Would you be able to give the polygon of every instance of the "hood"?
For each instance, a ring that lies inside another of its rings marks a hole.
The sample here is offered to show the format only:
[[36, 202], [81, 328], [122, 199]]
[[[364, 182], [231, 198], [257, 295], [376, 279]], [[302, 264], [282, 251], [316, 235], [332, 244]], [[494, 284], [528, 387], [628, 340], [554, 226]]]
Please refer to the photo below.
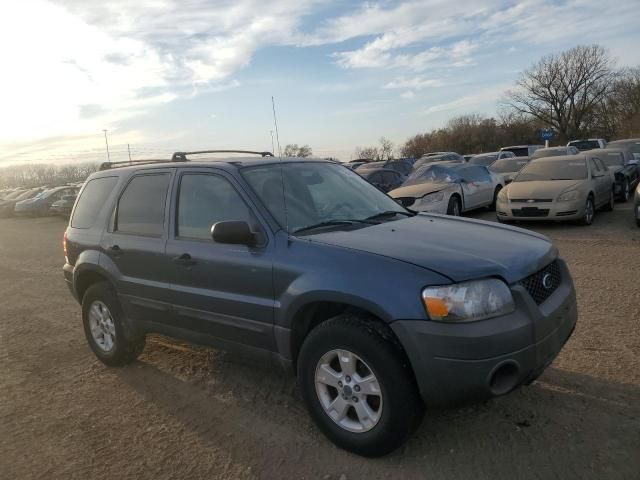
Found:
[[305, 236], [310, 241], [382, 255], [429, 269], [447, 277], [455, 282], [492, 276], [499, 276], [509, 283], [515, 282], [541, 269], [557, 256], [557, 250], [545, 236], [533, 232], [492, 222], [429, 214], [420, 214], [413, 217], [349, 231], [334, 231]]
[[515, 182], [510, 183], [508, 187], [508, 195], [510, 199], [554, 199], [566, 190], [572, 189], [584, 183], [586, 180], [548, 180], [544, 181], [537, 181]]
[[418, 198], [428, 194], [443, 190], [451, 186], [452, 184], [445, 183], [423, 182], [409, 185], [402, 186], [389, 192], [388, 195], [394, 198], [398, 198], [409, 197]]

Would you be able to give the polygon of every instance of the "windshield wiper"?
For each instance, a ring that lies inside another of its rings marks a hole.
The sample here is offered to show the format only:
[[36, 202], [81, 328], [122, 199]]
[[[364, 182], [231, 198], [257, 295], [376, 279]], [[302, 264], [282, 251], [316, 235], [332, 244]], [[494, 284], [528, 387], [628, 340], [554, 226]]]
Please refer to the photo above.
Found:
[[336, 219], [334, 220], [324, 221], [314, 224], [296, 229], [291, 233], [301, 233], [307, 231], [325, 227], [346, 225], [361, 224], [375, 225], [379, 223], [371, 221], [367, 219], [362, 220], [360, 219]]
[[409, 216], [414, 216], [414, 214], [409, 212], [399, 211], [394, 211], [388, 210], [390, 211], [384, 211], [368, 217], [364, 220], [373, 220], [386, 217], [394, 216], [397, 214]]

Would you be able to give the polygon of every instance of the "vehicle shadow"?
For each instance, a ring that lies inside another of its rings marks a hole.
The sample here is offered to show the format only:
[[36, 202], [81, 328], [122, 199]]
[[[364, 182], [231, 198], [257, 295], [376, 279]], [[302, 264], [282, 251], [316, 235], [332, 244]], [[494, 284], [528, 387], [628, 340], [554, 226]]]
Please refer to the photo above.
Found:
[[637, 478], [640, 465], [640, 387], [617, 384], [592, 377], [551, 368], [536, 382], [509, 395], [476, 405], [453, 409], [428, 411], [417, 433], [403, 448], [382, 459], [365, 459], [337, 449], [313, 426], [301, 403], [293, 377], [284, 374], [280, 368], [256, 364], [226, 353], [165, 342], [150, 345], [136, 365], [118, 371], [119, 378], [142, 396], [174, 417], [188, 430], [197, 434], [213, 449], [226, 449], [235, 461], [247, 465], [261, 478], [282, 478], [285, 471], [299, 478], [338, 478], [344, 473], [349, 478], [488, 478]]

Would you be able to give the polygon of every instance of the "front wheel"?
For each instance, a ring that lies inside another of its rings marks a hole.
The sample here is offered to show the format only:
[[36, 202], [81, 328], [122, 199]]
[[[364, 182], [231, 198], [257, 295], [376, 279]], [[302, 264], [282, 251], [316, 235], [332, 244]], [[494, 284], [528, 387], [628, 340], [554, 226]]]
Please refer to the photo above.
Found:
[[490, 211], [494, 211], [496, 210], [497, 200], [499, 194], [503, 186], [499, 185], [497, 185], [494, 191], [493, 200], [491, 204], [489, 205], [489, 209]]
[[621, 198], [622, 202], [626, 202], [629, 200], [630, 196], [630, 185], [628, 179], [625, 179], [623, 185], [622, 190], [622, 194]]
[[595, 209], [593, 199], [590, 195], [587, 199], [585, 206], [585, 211], [582, 220], [582, 225], [588, 226], [592, 224], [595, 213]]
[[419, 425], [423, 411], [422, 403], [410, 368], [402, 350], [385, 326], [378, 325], [375, 320], [344, 314], [324, 322], [311, 331], [303, 343], [298, 360], [298, 379], [303, 399], [313, 419], [323, 433], [337, 446], [357, 454], [370, 457], [385, 455], [400, 446]]
[[447, 210], [447, 214], [450, 215], [456, 216], [460, 216], [461, 212], [461, 206], [459, 197], [455, 196], [450, 197], [448, 204]]

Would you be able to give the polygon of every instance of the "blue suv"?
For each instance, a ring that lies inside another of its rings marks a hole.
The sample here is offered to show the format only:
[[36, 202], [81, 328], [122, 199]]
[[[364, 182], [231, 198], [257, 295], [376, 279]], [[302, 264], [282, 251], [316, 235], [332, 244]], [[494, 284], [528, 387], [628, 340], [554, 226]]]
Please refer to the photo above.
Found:
[[266, 152], [260, 156], [190, 161], [196, 155], [180, 153], [167, 162], [141, 162], [132, 166], [108, 165], [90, 177], [81, 190], [64, 237], [64, 276], [71, 292], [82, 306], [82, 319], [88, 344], [100, 360], [111, 367], [129, 364], [143, 351], [146, 333], [158, 333], [267, 360], [273, 360], [296, 373], [303, 400], [319, 429], [338, 446], [365, 456], [382, 456], [402, 444], [420, 423], [425, 407], [457, 404], [502, 395], [537, 378], [554, 359], [574, 329], [577, 316], [575, 291], [567, 266], [549, 240], [536, 233], [495, 223], [413, 212], [405, 208], [347, 168], [333, 162], [310, 159], [275, 159]]

